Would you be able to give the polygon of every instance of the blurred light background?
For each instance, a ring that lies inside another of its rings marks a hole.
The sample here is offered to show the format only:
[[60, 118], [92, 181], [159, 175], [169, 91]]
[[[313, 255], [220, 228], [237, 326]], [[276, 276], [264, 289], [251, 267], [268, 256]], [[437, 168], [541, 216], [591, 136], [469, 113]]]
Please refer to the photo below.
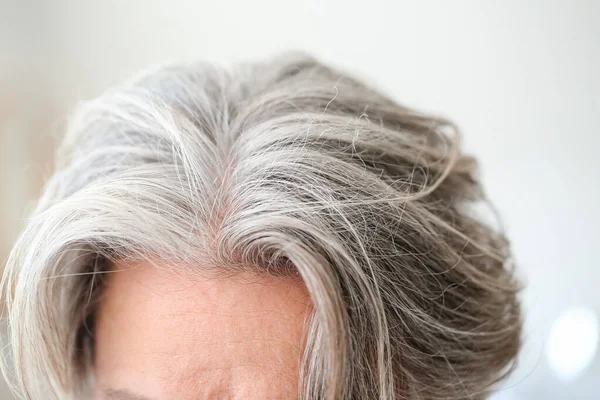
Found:
[[[100, 0], [0, 0], [0, 256], [5, 258], [47, 176], [51, 171], [53, 148], [68, 113], [77, 101], [91, 97], [148, 65], [169, 61], [199, 59], [221, 62], [258, 59], [288, 49], [305, 49], [384, 88], [404, 104], [442, 113], [456, 121], [463, 128], [466, 147], [480, 158], [485, 185], [505, 220], [527, 288], [523, 295], [526, 320], [525, 343], [517, 370], [510, 380], [499, 386], [493, 400], [600, 399], [600, 357], [597, 353], [600, 301], [600, 183], [600, 1], [507, 0], [503, 1], [447, 0], [251, 0]], [[11, 399], [0, 381], [0, 399]]]

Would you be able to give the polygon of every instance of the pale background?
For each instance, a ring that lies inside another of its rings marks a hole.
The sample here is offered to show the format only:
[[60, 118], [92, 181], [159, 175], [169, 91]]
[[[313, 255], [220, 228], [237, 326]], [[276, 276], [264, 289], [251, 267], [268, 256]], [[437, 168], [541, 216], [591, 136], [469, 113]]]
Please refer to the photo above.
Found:
[[[503, 216], [528, 288], [523, 295], [527, 320], [526, 341], [518, 369], [510, 381], [502, 385], [494, 399], [600, 399], [600, 359], [568, 383], [557, 378], [546, 360], [545, 347], [550, 327], [559, 314], [569, 306], [586, 306], [600, 313], [600, 265], [596, 251], [600, 248], [600, 25], [600, 1], [515, 1], [285, 0], [212, 0], [180, 1], [140, 0], [68, 1], [0, 0], [0, 255], [4, 261], [44, 178], [50, 171], [54, 135], [59, 134], [67, 113], [78, 100], [89, 98], [150, 64], [199, 58], [219, 62], [255, 59], [287, 49], [303, 49], [384, 87], [401, 102], [449, 116], [463, 128], [467, 147], [482, 160], [484, 181]], [[0, 399], [10, 399], [0, 383]]]

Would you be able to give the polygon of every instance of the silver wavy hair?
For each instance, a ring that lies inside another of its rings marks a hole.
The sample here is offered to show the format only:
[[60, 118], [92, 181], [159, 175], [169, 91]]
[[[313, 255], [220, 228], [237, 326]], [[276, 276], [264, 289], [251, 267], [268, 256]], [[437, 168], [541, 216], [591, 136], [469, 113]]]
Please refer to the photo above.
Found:
[[300, 391], [302, 399], [485, 399], [493, 384], [510, 372], [519, 348], [521, 323], [516, 282], [507, 241], [502, 231], [482, 222], [472, 211], [474, 204], [487, 201], [475, 173], [475, 160], [461, 153], [457, 129], [450, 121], [406, 108], [371, 88], [304, 55], [289, 54], [266, 62], [224, 68], [206, 64], [179, 65], [158, 69], [81, 106], [73, 118], [58, 154], [58, 164], [32, 217], [9, 257], [2, 281], [10, 325], [9, 354], [3, 369], [18, 396], [24, 399], [81, 399], [93, 384], [94, 324], [95, 307], [110, 261], [163, 260], [183, 268], [206, 268], [218, 271], [256, 270], [266, 274], [300, 276], [308, 288], [314, 307], [307, 333], [308, 343], [301, 364]]

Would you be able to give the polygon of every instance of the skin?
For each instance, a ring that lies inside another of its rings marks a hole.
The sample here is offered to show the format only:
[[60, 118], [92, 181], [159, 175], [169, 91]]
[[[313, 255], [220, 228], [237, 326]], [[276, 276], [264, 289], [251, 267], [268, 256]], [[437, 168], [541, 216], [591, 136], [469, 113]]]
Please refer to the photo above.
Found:
[[300, 279], [260, 276], [250, 273], [241, 273], [231, 276], [205, 278], [193, 277], [145, 263], [135, 265], [115, 264], [113, 273], [108, 274], [106, 288], [100, 301], [96, 323], [95, 400], [110, 400], [289, 399], [298, 399], [299, 364], [304, 348], [305, 325], [312, 309], [306, 288]]

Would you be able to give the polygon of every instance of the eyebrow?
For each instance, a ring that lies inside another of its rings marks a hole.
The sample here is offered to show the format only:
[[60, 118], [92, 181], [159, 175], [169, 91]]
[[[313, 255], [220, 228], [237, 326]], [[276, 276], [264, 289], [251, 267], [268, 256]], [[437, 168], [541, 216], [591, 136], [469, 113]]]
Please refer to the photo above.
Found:
[[111, 388], [103, 390], [103, 397], [107, 400], [156, 400], [154, 399], [137, 394], [121, 389], [114, 389]]

